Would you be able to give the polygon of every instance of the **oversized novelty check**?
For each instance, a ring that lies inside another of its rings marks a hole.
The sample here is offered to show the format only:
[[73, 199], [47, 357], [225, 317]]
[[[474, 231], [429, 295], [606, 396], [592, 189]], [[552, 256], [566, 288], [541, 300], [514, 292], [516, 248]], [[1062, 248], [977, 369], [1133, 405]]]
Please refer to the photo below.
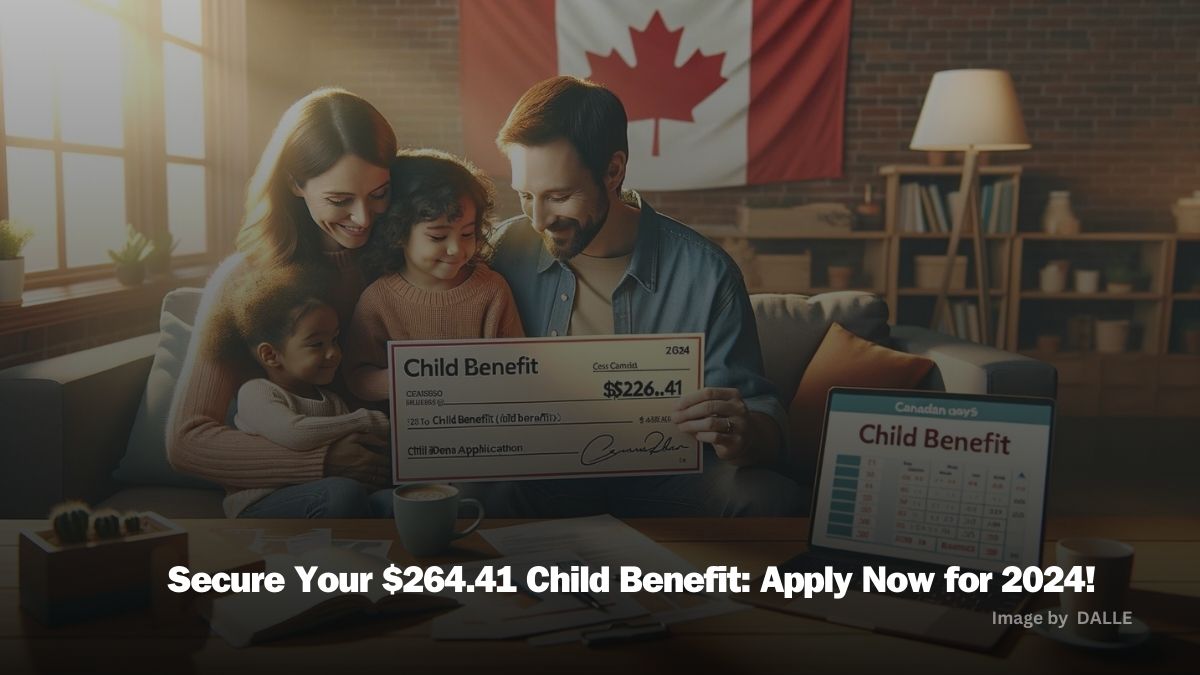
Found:
[[701, 444], [670, 421], [679, 398], [703, 386], [703, 334], [669, 334], [389, 343], [394, 482], [457, 480], [461, 481], [611, 475], [642, 475], [696, 472], [702, 471]]

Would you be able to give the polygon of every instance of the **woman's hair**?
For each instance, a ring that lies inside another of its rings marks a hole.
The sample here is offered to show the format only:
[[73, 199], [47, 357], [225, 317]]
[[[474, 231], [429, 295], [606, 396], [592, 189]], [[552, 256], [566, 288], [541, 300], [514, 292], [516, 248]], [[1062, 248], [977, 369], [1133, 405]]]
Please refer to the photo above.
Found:
[[300, 319], [312, 309], [331, 304], [328, 293], [332, 280], [329, 274], [306, 266], [290, 264], [251, 270], [235, 281], [228, 296], [228, 300], [213, 318], [215, 329], [208, 333], [210, 341], [206, 347], [215, 358], [232, 360], [236, 364], [247, 366], [257, 364], [256, 354], [258, 345], [264, 342], [278, 348], [293, 334]]
[[461, 200], [465, 197], [476, 206], [476, 252], [467, 265], [473, 265], [490, 257], [491, 251], [487, 239], [490, 232], [495, 193], [491, 180], [472, 163], [448, 153], [431, 149], [400, 150], [391, 165], [391, 205], [384, 215], [373, 227], [364, 257], [364, 267], [373, 278], [388, 272], [403, 270], [405, 262], [403, 251], [416, 224], [446, 216], [452, 220], [462, 215]]
[[326, 172], [344, 156], [354, 155], [376, 166], [387, 167], [395, 154], [397, 145], [394, 131], [378, 110], [365, 100], [343, 89], [323, 88], [312, 92], [294, 103], [283, 115], [271, 136], [248, 187], [244, 221], [237, 237], [237, 247], [256, 265], [279, 265], [298, 260], [312, 260], [319, 254], [321, 233], [313, 223], [303, 199], [292, 192], [293, 183], [302, 188], [307, 181]]

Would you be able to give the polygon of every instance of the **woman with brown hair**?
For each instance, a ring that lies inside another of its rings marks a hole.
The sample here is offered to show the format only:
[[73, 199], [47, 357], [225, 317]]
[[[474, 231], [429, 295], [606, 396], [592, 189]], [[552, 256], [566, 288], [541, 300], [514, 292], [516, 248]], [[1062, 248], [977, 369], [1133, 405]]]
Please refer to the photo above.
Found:
[[348, 324], [357, 298], [366, 284], [358, 259], [359, 249], [367, 242], [373, 220], [389, 205], [389, 166], [397, 151], [394, 132], [380, 113], [365, 100], [341, 89], [320, 89], [293, 103], [278, 124], [249, 183], [245, 218], [237, 239], [237, 251], [221, 264], [207, 284], [198, 310], [193, 336], [176, 390], [167, 429], [168, 459], [176, 469], [212, 480], [226, 488], [225, 513], [250, 517], [360, 517], [372, 514], [370, 492], [390, 485], [385, 439], [353, 433], [327, 445], [300, 453], [227, 425], [227, 411], [240, 386], [257, 375], [253, 359], [236, 357], [215, 345], [229, 342], [236, 288], [253, 275], [283, 265], [298, 265], [330, 278], [329, 297], [343, 326]]

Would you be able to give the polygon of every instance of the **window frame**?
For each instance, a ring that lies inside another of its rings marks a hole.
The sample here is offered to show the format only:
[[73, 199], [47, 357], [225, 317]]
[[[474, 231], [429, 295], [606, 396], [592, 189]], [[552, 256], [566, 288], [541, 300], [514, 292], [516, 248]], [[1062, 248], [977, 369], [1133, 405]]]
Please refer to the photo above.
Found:
[[[167, 228], [167, 164], [186, 164], [205, 168], [205, 252], [171, 256], [173, 268], [212, 264], [228, 248], [232, 235], [219, 231], [219, 224], [228, 220], [242, 186], [247, 168], [244, 155], [228, 149], [246, 134], [245, 47], [245, 0], [202, 1], [201, 44], [166, 33], [162, 26], [161, 1], [123, 0], [115, 7], [89, 0], [72, 0], [75, 4], [113, 16], [125, 25], [124, 62], [125, 85], [122, 110], [124, 141], [122, 149], [62, 141], [59, 100], [54, 102], [54, 139], [35, 139], [9, 136], [5, 128], [3, 74], [0, 67], [0, 158], [0, 219], [9, 217], [7, 147], [17, 147], [50, 150], [54, 153], [57, 253], [57, 269], [25, 273], [25, 288], [34, 290], [111, 277], [112, 263], [67, 267], [63, 172], [63, 154], [69, 152], [124, 158], [126, 221], [149, 237]], [[170, 43], [199, 53], [202, 58], [204, 139], [204, 158], [167, 155], [164, 67], [164, 49]], [[236, 168], [222, 181], [215, 166], [227, 166], [230, 159]], [[218, 55], [227, 55], [233, 66], [223, 64]], [[227, 103], [222, 110], [213, 104], [217, 98]]]

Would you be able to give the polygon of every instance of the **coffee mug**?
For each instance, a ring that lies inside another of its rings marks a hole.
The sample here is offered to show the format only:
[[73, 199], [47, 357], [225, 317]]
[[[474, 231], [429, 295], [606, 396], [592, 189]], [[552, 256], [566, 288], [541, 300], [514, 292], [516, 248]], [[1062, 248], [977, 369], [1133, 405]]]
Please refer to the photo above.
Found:
[[1094, 566], [1093, 591], [1066, 590], [1060, 593], [1061, 610], [1067, 614], [1065, 626], [1081, 638], [1098, 641], [1111, 642], [1117, 640], [1120, 627], [1119, 620], [1125, 605], [1126, 592], [1130, 583], [1134, 551], [1128, 544], [1112, 540], [1095, 538], [1072, 538], [1059, 541], [1056, 546], [1057, 564], [1065, 571], [1074, 566]]
[[[468, 535], [476, 529], [486, 514], [483, 506], [477, 499], [460, 497], [460, 491], [452, 485], [427, 483], [402, 486], [393, 491], [394, 521], [403, 546], [411, 554], [417, 556], [434, 555], [446, 549], [452, 541]], [[474, 522], [463, 531], [454, 530], [460, 504], [473, 505], [478, 513]]]

